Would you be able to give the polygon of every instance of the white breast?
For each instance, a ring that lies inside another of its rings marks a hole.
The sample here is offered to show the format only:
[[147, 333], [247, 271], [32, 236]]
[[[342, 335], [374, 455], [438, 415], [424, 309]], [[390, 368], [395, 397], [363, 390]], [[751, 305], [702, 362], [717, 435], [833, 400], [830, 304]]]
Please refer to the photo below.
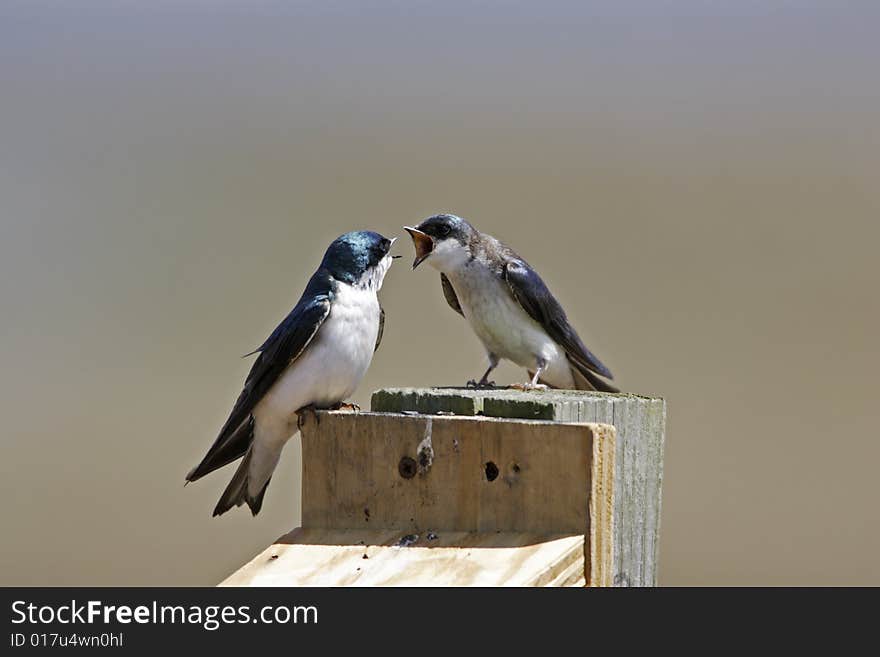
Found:
[[536, 321], [532, 319], [512, 296], [506, 282], [479, 261], [473, 261], [456, 273], [448, 274], [467, 320], [487, 351], [534, 372], [538, 358], [543, 358], [548, 365], [544, 380], [561, 387], [573, 387], [573, 381], [565, 353]]
[[343, 401], [352, 394], [365, 374], [371, 362], [378, 334], [380, 310], [375, 288], [359, 288], [339, 282], [329, 314], [303, 354], [287, 368], [278, 381], [266, 394], [254, 411], [257, 416], [291, 419], [298, 409], [308, 405], [327, 406]]

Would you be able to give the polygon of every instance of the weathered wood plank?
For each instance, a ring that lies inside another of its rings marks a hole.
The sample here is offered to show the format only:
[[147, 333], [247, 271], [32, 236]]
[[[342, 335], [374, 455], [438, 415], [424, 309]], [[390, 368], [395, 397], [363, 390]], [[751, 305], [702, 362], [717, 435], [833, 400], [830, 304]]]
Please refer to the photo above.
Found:
[[666, 411], [665, 400], [629, 396], [621, 397], [613, 395], [606, 399], [586, 399], [579, 415], [581, 421], [607, 423], [613, 425], [617, 431], [616, 445], [615, 498], [615, 541], [614, 586], [656, 586], [658, 559]]
[[303, 427], [303, 525], [227, 580], [225, 584], [297, 585], [302, 584], [556, 585], [649, 586], [656, 583], [666, 406], [663, 399], [574, 391], [465, 390], [448, 388], [379, 390], [373, 397], [374, 413], [320, 412]]
[[616, 440], [616, 431], [609, 425], [592, 425], [594, 434], [591, 473], [591, 490], [589, 500], [589, 539], [586, 546], [587, 554], [584, 567], [585, 580], [590, 586], [613, 587], [614, 575], [614, 503]]
[[345, 530], [298, 528], [282, 538], [224, 581], [220, 586], [570, 586], [583, 585], [583, 535], [555, 536], [543, 534], [504, 532], [477, 533], [455, 532], [413, 536], [392, 530], [361, 529]]
[[582, 422], [585, 406], [600, 400], [651, 400], [651, 398], [630, 394], [569, 390], [533, 390], [527, 391], [510, 388], [485, 388], [442, 387], [438, 388], [391, 388], [374, 391], [371, 400], [371, 411], [386, 413], [448, 414], [460, 416], [476, 416], [544, 420], [563, 422]]
[[666, 412], [666, 400], [635, 395], [563, 390], [531, 391], [496, 389], [432, 388], [428, 389], [394, 388], [373, 393], [372, 411], [407, 413], [456, 412], [463, 408], [468, 415], [515, 418], [536, 418], [559, 422], [593, 422], [613, 425], [616, 430], [614, 485], [614, 584], [620, 586], [652, 586], [657, 584]]
[[303, 464], [302, 527], [292, 532], [226, 580], [224, 585], [502, 585], [557, 586], [610, 585], [613, 580], [614, 434], [613, 426], [489, 418], [338, 412], [322, 412], [306, 418], [302, 430]]
[[302, 429], [303, 470], [302, 489], [302, 524], [307, 528], [350, 529], [361, 527], [415, 531], [516, 532], [584, 534], [588, 526], [594, 425], [440, 416], [329, 412], [308, 420]]

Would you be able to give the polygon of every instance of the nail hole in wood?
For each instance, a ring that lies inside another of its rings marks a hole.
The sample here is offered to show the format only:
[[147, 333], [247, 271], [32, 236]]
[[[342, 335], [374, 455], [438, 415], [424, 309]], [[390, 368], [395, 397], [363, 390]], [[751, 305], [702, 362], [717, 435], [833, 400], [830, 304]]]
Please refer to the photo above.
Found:
[[407, 455], [401, 458], [398, 466], [398, 470], [401, 477], [408, 479], [413, 478], [417, 472], [418, 466], [415, 460]]

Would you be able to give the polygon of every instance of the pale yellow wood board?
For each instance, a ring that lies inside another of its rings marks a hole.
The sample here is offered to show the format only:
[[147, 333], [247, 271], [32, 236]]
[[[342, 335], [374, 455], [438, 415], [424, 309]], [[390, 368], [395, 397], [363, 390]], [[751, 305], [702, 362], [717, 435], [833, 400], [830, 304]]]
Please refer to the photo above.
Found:
[[[363, 413], [323, 412], [307, 419], [303, 429], [303, 524], [228, 578], [222, 585], [279, 586], [609, 586], [613, 583], [615, 428], [607, 425], [485, 418]], [[433, 453], [431, 464], [410, 478], [401, 477], [398, 467], [402, 456], [417, 460], [428, 435]], [[493, 482], [486, 478], [486, 462], [497, 463], [499, 473]], [[419, 538], [408, 546], [397, 545], [405, 535]]]
[[589, 500], [589, 525], [588, 558], [585, 563], [585, 579], [590, 586], [609, 587], [614, 585], [614, 515], [616, 432], [610, 425], [592, 425], [593, 437], [593, 447], [591, 489]]
[[224, 581], [220, 586], [542, 586], [583, 585], [584, 535], [554, 536], [524, 533], [478, 533], [444, 532], [431, 541], [424, 534], [412, 545], [400, 546], [401, 532], [374, 530], [327, 530], [298, 528], [277, 542]]

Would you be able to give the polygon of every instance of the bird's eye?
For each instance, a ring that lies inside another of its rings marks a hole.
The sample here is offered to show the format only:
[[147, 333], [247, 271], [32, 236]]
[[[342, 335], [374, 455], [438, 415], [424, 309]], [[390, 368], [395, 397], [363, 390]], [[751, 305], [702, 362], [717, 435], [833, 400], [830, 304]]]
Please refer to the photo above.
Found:
[[441, 237], [445, 237], [449, 235], [451, 231], [451, 227], [447, 225], [442, 225], [438, 228], [438, 232]]

